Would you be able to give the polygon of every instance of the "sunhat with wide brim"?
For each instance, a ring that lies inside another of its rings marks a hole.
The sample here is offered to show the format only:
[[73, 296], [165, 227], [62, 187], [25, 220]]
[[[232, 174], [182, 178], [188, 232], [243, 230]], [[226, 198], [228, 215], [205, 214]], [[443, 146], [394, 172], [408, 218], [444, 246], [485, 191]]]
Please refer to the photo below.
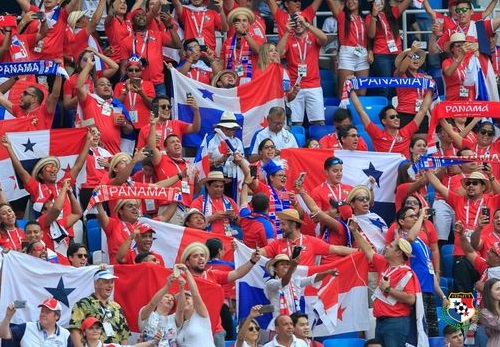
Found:
[[[395, 61], [395, 65], [397, 68], [406, 57], [406, 56], [411, 53], [411, 48], [405, 50], [396, 57]], [[420, 67], [424, 64], [426, 57], [426, 53], [425, 51], [421, 49], [417, 49], [417, 51], [411, 54], [417, 54], [420, 56], [419, 61], [419, 67]]]
[[266, 271], [272, 276], [276, 275], [275, 274], [275, 269], [274, 267], [276, 263], [283, 261], [290, 262], [290, 259], [288, 255], [284, 254], [277, 254], [274, 258], [268, 261], [265, 265]]
[[482, 193], [486, 193], [489, 192], [491, 188], [491, 184], [489, 180], [483, 173], [475, 171], [468, 175], [467, 175], [461, 179], [462, 188], [467, 189], [467, 188], [464, 181], [471, 180], [479, 180], [483, 182], [486, 188], [484, 192]]
[[300, 218], [298, 211], [294, 209], [286, 209], [281, 212], [278, 212], [276, 213], [277, 217], [281, 220], [287, 220], [296, 222], [302, 224], [303, 222]]
[[250, 23], [254, 23], [255, 21], [255, 14], [249, 9], [245, 7], [239, 7], [235, 9], [234, 9], [230, 12], [229, 13], [227, 18], [228, 22], [229, 23], [233, 23], [235, 17], [239, 15], [245, 15]]
[[41, 169], [45, 166], [51, 164], [55, 166], [56, 166], [58, 172], [60, 169], [60, 162], [58, 158], [54, 156], [48, 156], [48, 157], [40, 159], [36, 164], [33, 169], [32, 172], [32, 177], [36, 179], [37, 179], [39, 173]]
[[201, 185], [211, 181], [221, 181], [225, 183], [229, 183], [231, 180], [227, 178], [226, 179], [221, 171], [215, 171], [210, 171], [208, 175], [204, 178], [199, 181]]

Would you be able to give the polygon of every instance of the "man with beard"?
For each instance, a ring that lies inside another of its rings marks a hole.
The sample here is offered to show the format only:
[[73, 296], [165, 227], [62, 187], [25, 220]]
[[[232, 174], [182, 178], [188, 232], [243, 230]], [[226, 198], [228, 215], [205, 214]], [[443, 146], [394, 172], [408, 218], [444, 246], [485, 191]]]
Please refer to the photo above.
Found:
[[[213, 269], [206, 269], [206, 265], [209, 258], [209, 250], [205, 244], [198, 242], [193, 242], [186, 247], [182, 253], [180, 260], [181, 263], [185, 264], [193, 276], [202, 278], [208, 281], [222, 285], [233, 282], [245, 276], [260, 259], [260, 255], [258, 249], [254, 252], [248, 262], [242, 265], [236, 269], [231, 271], [225, 271]], [[217, 347], [224, 347], [224, 342], [225, 332], [222, 327], [220, 318], [214, 324], [216, 327], [214, 335], [214, 342]]]
[[[155, 232], [152, 227], [145, 223], [140, 223], [133, 231], [129, 236], [120, 246], [116, 254], [116, 259], [118, 263], [123, 264], [134, 264], [136, 256], [142, 253], [147, 252], [151, 253], [158, 261], [159, 265], [165, 266], [165, 263], [161, 255], [151, 250], [153, 243], [153, 234]], [[131, 244], [134, 239], [137, 246], [131, 249]]]
[[123, 48], [121, 66], [121, 75], [124, 76], [126, 64], [129, 58], [134, 54], [138, 55], [142, 59], [144, 68], [142, 79], [151, 81], [155, 87], [156, 96], [163, 95], [167, 95], [167, 90], [164, 82], [162, 46], [181, 49], [181, 41], [173, 26], [169, 24], [166, 27], [167, 31], [156, 31], [148, 30], [147, 15], [143, 9], [137, 9], [131, 13], [133, 33], [123, 42]]
[[87, 297], [83, 298], [73, 305], [69, 327], [74, 347], [83, 347], [81, 330], [80, 330], [83, 320], [88, 317], [94, 317], [101, 321], [104, 327], [101, 338], [104, 343], [117, 343], [127, 345], [130, 334], [129, 328], [124, 314], [121, 307], [117, 302], [110, 300], [114, 287], [114, 279], [119, 278], [112, 274], [109, 270], [98, 270], [94, 276], [94, 293]]
[[62, 76], [57, 76], [55, 79], [54, 85], [44, 104], [44, 93], [41, 89], [34, 85], [29, 85], [22, 93], [19, 105], [15, 105], [0, 92], [0, 106], [4, 107], [7, 111], [17, 118], [22, 118], [27, 117], [33, 120], [29, 129], [22, 129], [26, 131], [51, 129], [54, 115], [61, 89], [62, 80]]

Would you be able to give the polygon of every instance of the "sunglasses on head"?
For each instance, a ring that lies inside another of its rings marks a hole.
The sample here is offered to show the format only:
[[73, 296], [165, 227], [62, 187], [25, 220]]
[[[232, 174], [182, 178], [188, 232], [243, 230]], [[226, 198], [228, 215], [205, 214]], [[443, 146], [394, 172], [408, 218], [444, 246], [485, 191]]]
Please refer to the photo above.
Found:
[[355, 201], [362, 202], [366, 202], [370, 201], [370, 198], [367, 196], [361, 196], [354, 198]]
[[494, 131], [482, 129], [478, 132], [482, 135], [488, 136], [491, 137], [495, 135]]
[[260, 327], [254, 326], [252, 326], [247, 329], [251, 332], [255, 331], [254, 330], [258, 332], [259, 330], [260, 332]]
[[471, 181], [465, 181], [465, 186], [469, 186], [471, 185], [476, 186], [480, 184], [482, 182], [474, 180], [469, 180]]
[[458, 14], [465, 13], [471, 8], [466, 7], [463, 7], [459, 8], [455, 8], [454, 12]]
[[329, 160], [327, 164], [328, 166], [335, 165], [343, 165], [343, 161], [341, 159], [337, 158], [332, 158], [334, 159]]

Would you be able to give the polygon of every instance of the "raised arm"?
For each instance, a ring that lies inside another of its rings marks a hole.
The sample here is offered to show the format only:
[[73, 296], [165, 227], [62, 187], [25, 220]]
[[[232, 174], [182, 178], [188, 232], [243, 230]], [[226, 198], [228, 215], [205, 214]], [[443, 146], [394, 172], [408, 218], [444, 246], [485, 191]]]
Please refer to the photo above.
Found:
[[178, 328], [182, 326], [184, 322], [184, 311], [186, 302], [185, 297], [185, 288], [186, 280], [181, 276], [180, 276], [176, 279], [178, 280], [179, 288], [175, 318], [176, 325]]
[[7, 340], [8, 340], [12, 339], [12, 335], [9, 324], [16, 310], [14, 306], [14, 303], [10, 303], [7, 307], [5, 315], [3, 319], [0, 324], [0, 338]]
[[135, 229], [133, 229], [135, 230], [128, 235], [128, 236], [120, 245], [115, 256], [115, 260], [120, 264], [124, 264], [126, 260], [126, 257], [128, 252], [131, 248], [132, 241], [139, 235], [139, 230]]
[[101, 202], [100, 202], [96, 204], [96, 207], [98, 212], [96, 216], [97, 216], [97, 219], [101, 228], [105, 228], [108, 224], [109, 222], [109, 218], [104, 209]]
[[195, 98], [193, 96], [189, 96], [188, 98], [187, 96], [187, 103], [191, 108], [193, 111], [193, 123], [188, 126], [187, 131], [188, 134], [196, 133], [200, 130], [201, 126], [201, 119], [199, 107], [197, 103]]
[[441, 118], [440, 123], [442, 127], [452, 140], [454, 145], [458, 148], [462, 148], [463, 146], [463, 138], [467, 135], [466, 133], [462, 135], [458, 134], [454, 131], [453, 126], [445, 120]]
[[287, 29], [279, 41], [276, 47], [278, 51], [278, 53], [280, 57], [284, 55], [286, 52], [286, 43], [288, 39], [290, 31], [292, 28], [290, 20], [286, 25], [286, 29]]
[[180, 0], [172, 0], [172, 3], [174, 7], [176, 13], [178, 17], [180, 17], [183, 11], [183, 6]]
[[375, 253], [375, 252], [371, 246], [365, 238], [360, 234], [359, 229], [359, 225], [353, 220], [351, 220], [348, 225], [349, 229], [354, 237], [357, 243], [360, 248], [365, 254], [368, 260], [371, 262], [373, 261], [373, 257]]
[[270, 9], [273, 16], [274, 16], [279, 8], [278, 4], [277, 4], [276, 0], [267, 0], [267, 3]]
[[449, 189], [441, 183], [441, 182], [434, 173], [430, 170], [425, 170], [425, 174], [429, 182], [435, 189], [438, 193], [442, 195], [445, 200], [447, 200], [449, 196]]
[[472, 246], [467, 237], [465, 232], [465, 228], [461, 221], [457, 221], [454, 227], [455, 237], [459, 237], [460, 239], [460, 244], [467, 258], [471, 263], [472, 264], [474, 264], [475, 260], [478, 255]]
[[7, 135], [3, 135], [2, 140], [2, 144], [7, 151], [11, 160], [12, 164], [13, 167], [15, 171], [20, 177], [23, 184], [27, 184], [31, 177], [31, 175], [25, 170], [20, 161], [14, 152], [11, 146], [10, 142], [7, 137]]
[[169, 290], [175, 278], [172, 272], [168, 277], [165, 285], [158, 290], [148, 303], [143, 307], [141, 309], [139, 313], [139, 320], [143, 321], [147, 319], [150, 315], [156, 308], [159, 303], [166, 294], [169, 293]]
[[481, 236], [483, 229], [489, 222], [489, 216], [480, 215], [478, 219], [478, 223], [474, 231], [471, 236], [470, 241], [470, 243], [472, 247], [475, 251], [480, 251], [482, 250], [484, 246]]
[[71, 205], [71, 212], [69, 216], [67, 218], [67, 225], [65, 226], [69, 227], [73, 226], [82, 216], [83, 215], [83, 211], [80, 203], [77, 199], [73, 192], [73, 191], [72, 187], [68, 187], [67, 195], [70, 201]]
[[413, 226], [408, 232], [406, 239], [410, 242], [412, 242], [417, 238], [420, 231], [421, 230], [424, 219], [425, 214], [427, 210], [428, 209], [421, 209], [417, 220]]
[[86, 137], [86, 139], [81, 151], [78, 156], [73, 166], [70, 170], [70, 174], [71, 178], [76, 179], [82, 168], [85, 165], [87, 158], [88, 153], [92, 139], [92, 134], [90, 130], [88, 130]]
[[482, 18], [484, 19], [491, 15], [493, 12], [497, 4], [498, 0], [491, 0], [484, 12], [482, 14]]
[[235, 347], [243, 347], [244, 345], [245, 337], [248, 332], [248, 330], [249, 326], [252, 321], [252, 320], [261, 315], [260, 310], [262, 306], [263, 305], [257, 305], [253, 306], [249, 314], [240, 328], [238, 332], [237, 338], [236, 342]]
[[28, 0], [16, 0], [20, 7], [23, 12], [29, 12], [30, 10], [30, 1]]
[[343, 9], [343, 3], [337, 0], [327, 0], [327, 4], [332, 13], [332, 14], [334, 18], [337, 18], [339, 14]]
[[298, 21], [302, 23], [305, 27], [307, 31], [308, 29], [316, 38], [317, 43], [322, 46], [323, 46], [327, 43], [328, 39], [327, 35], [320, 29], [315, 26], [312, 24], [307, 22], [303, 16], [299, 15], [297, 17]]
[[253, 267], [259, 261], [261, 256], [259, 251], [261, 250], [257, 249], [252, 253], [251, 257], [248, 262], [247, 262], [236, 269], [229, 272], [228, 277], [228, 282], [232, 282], [245, 276]]
[[432, 102], [433, 91], [429, 88], [426, 92], [424, 99], [421, 106], [419, 110], [416, 114], [414, 118], [415, 123], [416, 123], [419, 127], [422, 122]]
[[[423, 3], [422, 3], [425, 10], [432, 18], [433, 22], [434, 20], [435, 22], [436, 16], [437, 18], [436, 13], [432, 8], [429, 3], [428, 0], [424, 0]], [[497, 0], [492, 0], [495, 1]]]
[[365, 111], [354, 89], [350, 93], [350, 99], [352, 104], [356, 110], [358, 114], [359, 115], [365, 129], [368, 127], [371, 122], [370, 118], [369, 117]]
[[48, 95], [45, 108], [46, 106], [47, 113], [52, 114], [55, 112], [56, 107], [59, 100], [62, 84], [62, 76], [59, 75], [55, 77], [54, 83], [52, 88], [52, 92]]
[[90, 71], [94, 68], [95, 62], [93, 58], [94, 57], [90, 57], [82, 70], [78, 76], [76, 81], [75, 84], [75, 88], [77, 96], [79, 101], [84, 101], [87, 96], [87, 89], [85, 83], [89, 75]]
[[63, 181], [62, 187], [60, 192], [57, 196], [52, 206], [47, 211], [45, 216], [46, 216], [44, 220], [45, 224], [43, 227], [46, 228], [50, 226], [52, 222], [56, 221], [61, 212], [62, 211], [67, 194], [68, 189], [70, 188], [71, 181], [72, 180], [68, 178]]
[[116, 177], [112, 180], [111, 184], [114, 185], [120, 185], [126, 182], [130, 176], [132, 171], [136, 164], [143, 161], [146, 157], [146, 153], [142, 148], [141, 150], [137, 150], [132, 158], [132, 159], [127, 165], [121, 172], [117, 173]]
[[94, 13], [88, 23], [85, 29], [88, 35], [89, 35], [93, 34], [96, 30], [98, 24], [104, 12], [106, 5], [106, 0], [99, 0], [97, 7]]
[[209, 317], [209, 313], [207, 308], [201, 296], [197, 285], [192, 274], [191, 273], [184, 264], [177, 264], [180, 270], [184, 272], [186, 276], [186, 280], [188, 287], [191, 292], [193, 301], [193, 305], [198, 315], [204, 318]]
[[317, 218], [317, 220], [325, 225], [331, 231], [335, 233], [339, 233], [340, 228], [339, 227], [339, 222], [321, 210], [314, 200], [303, 188], [302, 184], [296, 181], [294, 186], [298, 190], [298, 194], [299, 194], [309, 210], [311, 211], [311, 218]]

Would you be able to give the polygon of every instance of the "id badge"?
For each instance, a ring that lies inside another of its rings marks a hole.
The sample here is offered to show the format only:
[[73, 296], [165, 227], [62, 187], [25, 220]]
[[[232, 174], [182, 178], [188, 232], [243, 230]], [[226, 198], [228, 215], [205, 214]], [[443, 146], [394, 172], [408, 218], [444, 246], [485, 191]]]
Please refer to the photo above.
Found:
[[97, 156], [99, 157], [95, 157], [95, 168], [98, 169], [104, 169], [104, 167], [99, 164], [98, 160], [100, 159], [104, 159], [103, 157]]
[[420, 109], [422, 105], [423, 101], [424, 100], [417, 99], [415, 102], [415, 112], [419, 112]]
[[134, 110], [133, 110], [129, 111], [129, 113], [130, 119], [132, 123], [137, 123], [138, 119], [138, 111]]
[[38, 41], [37, 45], [34, 49], [34, 52], [39, 53], [43, 52], [42, 51], [44, 42], [41, 40], [39, 41]]
[[154, 211], [155, 209], [155, 200], [153, 199], [144, 199], [146, 210], [147, 211]]
[[434, 275], [435, 275], [434, 267], [432, 261], [429, 260], [428, 263], [429, 274]]
[[201, 46], [205, 45], [205, 42], [203, 37], [198, 37], [197, 40], [199, 45]]
[[471, 237], [474, 231], [475, 230], [466, 229], [465, 234], [466, 237], [469, 242], [470, 242]]
[[305, 64], [298, 64], [298, 75], [302, 77], [308, 76], [307, 75], [307, 65]]
[[354, 53], [355, 56], [360, 57], [363, 55], [363, 51], [361, 47], [360, 48], [359, 46], [355, 48], [353, 53]]
[[112, 110], [111, 106], [107, 104], [104, 104], [102, 107], [102, 111], [101, 113], [106, 116], [111, 116]]
[[232, 230], [230, 225], [229, 224], [225, 224], [224, 227], [225, 235], [228, 236], [232, 236]]
[[469, 89], [463, 86], [460, 86], [459, 91], [459, 96], [461, 97], [468, 98], [469, 96]]
[[239, 64], [235, 66], [235, 71], [237, 75], [237, 76], [242, 77], [244, 75], [243, 66], [242, 64]]
[[115, 332], [110, 322], [106, 321], [101, 324], [103, 324], [103, 328], [105, 333], [107, 337], [113, 337], [115, 336]]
[[389, 51], [392, 53], [394, 53], [398, 51], [398, 49], [396, 45], [395, 40], [388, 40], [387, 42]]
[[190, 194], [190, 188], [188, 182], [184, 180], [182, 180], [181, 183], [181, 192], [185, 194]]

